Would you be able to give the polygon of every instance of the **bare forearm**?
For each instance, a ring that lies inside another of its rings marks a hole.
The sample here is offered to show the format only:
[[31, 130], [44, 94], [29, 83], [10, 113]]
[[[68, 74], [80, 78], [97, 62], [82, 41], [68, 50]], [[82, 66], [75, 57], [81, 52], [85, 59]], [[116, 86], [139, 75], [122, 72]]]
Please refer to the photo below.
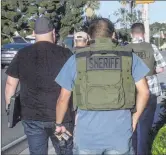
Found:
[[139, 120], [140, 117], [147, 105], [149, 97], [149, 93], [137, 93], [136, 108], [136, 113], [134, 113], [134, 116], [136, 120]]
[[62, 87], [61, 92], [58, 99], [56, 107], [56, 122], [57, 124], [61, 124], [62, 123], [65, 116], [65, 114], [68, 108], [69, 100], [71, 95], [71, 91], [68, 90], [64, 88], [63, 89]]
[[6, 104], [9, 104], [10, 102], [11, 97], [15, 94], [16, 89], [19, 82], [19, 79], [11, 77], [12, 76], [8, 76], [7, 78], [5, 90], [5, 96]]
[[6, 104], [9, 104], [10, 102], [11, 97], [15, 94], [16, 89], [12, 88], [14, 87], [8, 84], [6, 84], [5, 92], [5, 96]]
[[68, 103], [67, 102], [69, 101], [66, 101], [59, 99], [57, 103], [56, 110], [56, 123], [61, 124], [62, 123], [65, 116], [65, 114], [67, 111], [68, 107]]

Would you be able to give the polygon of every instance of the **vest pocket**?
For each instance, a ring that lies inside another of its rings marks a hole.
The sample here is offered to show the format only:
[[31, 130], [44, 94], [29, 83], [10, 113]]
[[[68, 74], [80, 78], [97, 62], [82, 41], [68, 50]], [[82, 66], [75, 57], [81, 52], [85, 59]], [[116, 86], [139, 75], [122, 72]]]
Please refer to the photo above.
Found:
[[[91, 110], [109, 110], [118, 109], [124, 106], [124, 92], [123, 88], [121, 71], [115, 71], [114, 74], [111, 74], [111, 71], [105, 71], [107, 72], [103, 72], [102, 77], [101, 79], [93, 79], [93, 81], [89, 74], [88, 76], [88, 80], [86, 88], [85, 98], [86, 107]], [[97, 83], [97, 84], [94, 82], [95, 80]], [[100, 76], [101, 78], [101, 73]], [[114, 76], [111, 76], [112, 75]]]

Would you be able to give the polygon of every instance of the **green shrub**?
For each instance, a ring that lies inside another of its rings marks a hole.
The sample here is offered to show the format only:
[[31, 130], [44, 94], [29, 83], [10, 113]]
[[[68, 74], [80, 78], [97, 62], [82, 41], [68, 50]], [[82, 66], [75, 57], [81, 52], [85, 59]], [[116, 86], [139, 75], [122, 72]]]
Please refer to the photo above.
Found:
[[155, 123], [155, 125], [152, 129], [150, 133], [149, 146], [149, 155], [166, 155], [166, 98], [163, 98], [162, 102], [161, 103], [161, 113], [159, 115], [159, 121]]
[[1, 43], [2, 45], [5, 44], [10, 43], [10, 40], [6, 38], [7, 39], [2, 39]]
[[151, 151], [152, 155], [166, 155], [166, 125], [164, 125], [159, 131], [156, 137], [153, 142], [152, 149]]

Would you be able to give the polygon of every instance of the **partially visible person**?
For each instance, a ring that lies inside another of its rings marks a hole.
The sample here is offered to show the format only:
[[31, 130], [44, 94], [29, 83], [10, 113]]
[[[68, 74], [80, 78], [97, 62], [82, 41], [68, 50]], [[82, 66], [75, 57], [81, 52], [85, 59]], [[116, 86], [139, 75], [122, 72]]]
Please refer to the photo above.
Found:
[[128, 43], [128, 34], [126, 33], [124, 34], [120, 32], [118, 34], [119, 39], [118, 37], [119, 41], [119, 45], [122, 46], [126, 46]]
[[[71, 51], [55, 44], [56, 39], [55, 35], [55, 31], [52, 23], [49, 19], [45, 17], [41, 17], [36, 20], [35, 27], [35, 33], [36, 43], [28, 47], [21, 49], [18, 53], [14, 58], [6, 72], [8, 76], [7, 78], [5, 91], [6, 103], [9, 106], [11, 96], [15, 93], [18, 82], [20, 82], [20, 95], [21, 105], [22, 123], [24, 127], [24, 130], [28, 140], [29, 148], [31, 155], [48, 155], [48, 139], [50, 138], [55, 149], [56, 155], [71, 155], [72, 153], [73, 143], [72, 139], [69, 140], [62, 146], [58, 139], [56, 138], [55, 133], [56, 123], [55, 125], [56, 113], [56, 103], [60, 93], [60, 87], [54, 80], [57, 76], [59, 72], [67, 60], [72, 54]], [[73, 128], [72, 117], [72, 106], [70, 101], [70, 105], [65, 116], [64, 123], [65, 127], [72, 133]]]
[[[74, 46], [76, 50], [77, 49], [86, 47], [90, 44], [89, 40], [90, 42], [90, 36], [85, 32], [81, 31], [74, 34]], [[73, 110], [75, 111], [75, 115], [76, 117], [77, 109], [76, 105], [73, 105]], [[74, 54], [75, 52], [75, 51], [74, 49]]]
[[81, 31], [74, 34], [74, 47], [77, 48], [82, 48], [87, 46], [90, 39], [89, 35], [85, 32]]
[[133, 143], [135, 150], [135, 152], [139, 155], [147, 155], [148, 153], [148, 146], [149, 132], [152, 126], [157, 103], [157, 97], [161, 95], [163, 93], [162, 92], [159, 81], [158, 82], [157, 74], [163, 72], [166, 65], [166, 63], [163, 58], [156, 46], [152, 44], [145, 42], [145, 38], [144, 37], [145, 33], [145, 29], [143, 24], [141, 23], [134, 23], [131, 27], [131, 29], [132, 43], [128, 45], [128, 47], [133, 49], [133, 52], [137, 54], [146, 64], [150, 69], [149, 73], [146, 77], [148, 84], [150, 92], [150, 97], [146, 108], [140, 118], [139, 122], [137, 126], [137, 130], [135, 132], [133, 136]]
[[115, 43], [116, 45], [120, 44], [118, 42], [118, 35], [115, 31], [112, 36], [112, 40], [114, 44]]
[[[89, 35], [95, 42], [89, 46], [84, 48], [80, 48], [76, 50], [76, 54], [70, 57], [56, 78], [55, 81], [62, 87], [60, 95], [57, 102], [56, 113], [56, 123], [60, 124], [63, 127], [57, 127], [56, 132], [64, 132], [63, 122], [64, 116], [68, 107], [68, 101], [73, 89], [73, 102], [78, 106], [76, 126], [74, 136], [74, 154], [77, 155], [101, 154], [110, 155], [120, 154], [127, 155], [133, 154], [132, 147], [132, 134], [135, 129], [140, 116], [146, 106], [149, 96], [149, 91], [145, 77], [149, 70], [140, 58], [134, 54], [130, 48], [117, 46], [112, 40], [114, 29], [114, 25], [108, 19], [100, 18], [93, 21], [89, 28]], [[136, 112], [132, 110], [136, 105]], [[134, 99], [136, 94], [136, 100]]]

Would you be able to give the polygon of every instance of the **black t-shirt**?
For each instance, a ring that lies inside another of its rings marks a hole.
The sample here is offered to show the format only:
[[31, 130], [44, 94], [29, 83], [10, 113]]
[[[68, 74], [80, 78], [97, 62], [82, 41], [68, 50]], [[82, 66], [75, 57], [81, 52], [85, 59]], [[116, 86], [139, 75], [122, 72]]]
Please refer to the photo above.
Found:
[[[19, 51], [12, 61], [6, 72], [9, 76], [20, 79], [20, 95], [21, 103], [22, 119], [26, 120], [28, 119], [32, 120], [47, 121], [55, 121], [55, 113], [57, 100], [59, 96], [61, 87], [54, 81], [56, 77], [67, 60], [72, 54], [70, 50], [46, 41], [41, 41], [43, 42], [38, 42], [30, 46], [24, 48]], [[72, 118], [71, 116], [72, 106], [70, 102], [69, 107], [65, 117], [64, 122], [70, 122]]]

